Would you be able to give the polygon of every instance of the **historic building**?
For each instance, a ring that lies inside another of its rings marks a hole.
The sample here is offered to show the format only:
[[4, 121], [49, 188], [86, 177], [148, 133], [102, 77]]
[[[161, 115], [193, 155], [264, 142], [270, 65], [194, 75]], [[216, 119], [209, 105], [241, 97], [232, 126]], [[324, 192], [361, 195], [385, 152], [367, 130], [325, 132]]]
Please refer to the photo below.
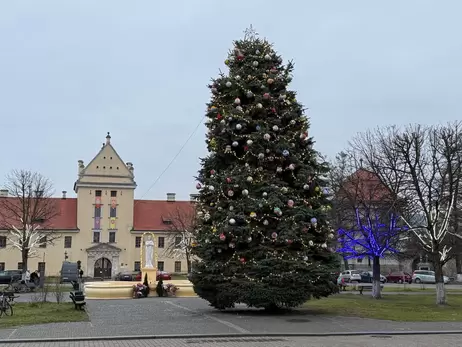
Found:
[[[153, 233], [157, 248], [157, 270], [179, 273], [187, 272], [186, 259], [173, 249], [172, 243], [179, 242], [180, 233], [173, 218], [183, 218], [180, 225], [187, 225], [192, 219], [194, 212], [194, 201], [175, 201], [175, 193], [168, 193], [166, 200], [135, 200], [134, 195], [136, 187], [133, 164], [122, 160], [112, 145], [109, 133], [105, 143], [97, 155], [86, 166], [82, 160], [78, 160], [78, 177], [74, 185], [77, 198], [68, 198], [65, 191], [61, 198], [54, 198], [59, 213], [49, 224], [60, 236], [54, 243], [36, 248], [36, 255], [28, 260], [28, 270], [45, 270], [46, 275], [58, 275], [64, 260], [74, 262], [81, 260], [85, 276], [110, 278], [122, 271], [140, 271], [140, 252], [143, 246], [143, 233]], [[0, 269], [22, 269], [21, 252], [8, 244], [7, 230], [0, 231]], [[4, 190], [0, 199], [10, 199]]]

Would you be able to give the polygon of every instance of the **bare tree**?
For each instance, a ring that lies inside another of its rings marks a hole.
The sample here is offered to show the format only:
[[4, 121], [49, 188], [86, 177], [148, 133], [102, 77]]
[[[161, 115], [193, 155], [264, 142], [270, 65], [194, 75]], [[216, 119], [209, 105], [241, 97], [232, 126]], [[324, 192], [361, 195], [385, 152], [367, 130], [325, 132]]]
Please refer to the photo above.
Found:
[[338, 249], [347, 263], [348, 259], [365, 259], [372, 260], [373, 284], [372, 296], [377, 299], [381, 298], [380, 269], [380, 258], [394, 254], [399, 253], [403, 234], [407, 234], [406, 229], [400, 223], [398, 212], [401, 204], [398, 198], [374, 173], [363, 168], [361, 159], [357, 159], [353, 153], [341, 152], [331, 166], [330, 177], [330, 184], [334, 191], [332, 205], [332, 216], [334, 227], [338, 232]]
[[53, 220], [60, 212], [60, 210], [55, 199], [51, 198], [53, 191], [53, 187], [50, 181], [39, 173], [23, 170], [13, 170], [6, 178], [4, 189], [8, 190], [9, 196], [0, 198], [0, 230], [7, 231], [7, 243], [21, 252], [22, 258], [22, 269], [25, 273], [28, 268], [28, 259], [37, 255], [37, 248], [53, 243], [61, 235], [55, 231], [52, 224]]
[[450, 259], [449, 255], [451, 250], [450, 237], [460, 237], [455, 230], [451, 230], [450, 223], [453, 213], [461, 176], [462, 132], [462, 124], [457, 122], [443, 126], [433, 126], [411, 125], [401, 130], [395, 126], [368, 132], [359, 135], [351, 143], [354, 150], [385, 185], [390, 187], [406, 204], [407, 215], [404, 220], [415, 236], [420, 246], [431, 258], [435, 270], [437, 304], [446, 304], [446, 297], [443, 276], [443, 266]]
[[189, 274], [191, 271], [191, 265], [192, 257], [191, 250], [194, 243], [193, 230], [196, 223], [196, 215], [192, 204], [191, 209], [182, 209], [178, 207], [171, 213], [167, 216], [163, 217], [169, 220], [169, 231], [168, 244], [165, 250], [165, 255], [179, 259], [185, 258], [187, 263], [187, 269]]

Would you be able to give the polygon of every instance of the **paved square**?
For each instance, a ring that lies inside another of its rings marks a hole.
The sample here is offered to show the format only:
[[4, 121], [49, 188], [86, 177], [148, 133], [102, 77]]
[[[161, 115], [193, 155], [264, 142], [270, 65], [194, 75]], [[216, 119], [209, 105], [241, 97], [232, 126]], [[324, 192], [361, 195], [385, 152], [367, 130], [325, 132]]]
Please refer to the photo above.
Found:
[[425, 331], [460, 330], [460, 322], [452, 322], [432, 323], [428, 322], [416, 323], [411, 322], [407, 323], [375, 320], [350, 317], [338, 317], [314, 314], [308, 310], [300, 310], [284, 315], [269, 315], [264, 312], [255, 310], [248, 310], [243, 307], [224, 312], [217, 311], [212, 308], [204, 301], [198, 298], [151, 298], [136, 300], [96, 300], [88, 301], [88, 310], [90, 318], [90, 322], [52, 324], [20, 327], [16, 329], [0, 329], [0, 339], [41, 338], [111, 336], [177, 335], [256, 333], [313, 333], [367, 331]]

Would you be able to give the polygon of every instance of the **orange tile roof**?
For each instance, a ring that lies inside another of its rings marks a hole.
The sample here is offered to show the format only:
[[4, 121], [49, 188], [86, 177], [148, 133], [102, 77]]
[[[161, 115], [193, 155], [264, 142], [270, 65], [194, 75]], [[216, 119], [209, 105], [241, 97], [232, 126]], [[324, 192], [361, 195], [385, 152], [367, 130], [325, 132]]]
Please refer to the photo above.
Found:
[[392, 195], [391, 191], [386, 187], [374, 173], [364, 169], [359, 169], [349, 177], [345, 183], [342, 188], [343, 192], [351, 196], [355, 196], [355, 198], [372, 202], [375, 201], [380, 201], [386, 199], [390, 199]]
[[[172, 220], [179, 217], [184, 218], [184, 223], [191, 221], [194, 214], [194, 205], [189, 201], [177, 201], [171, 202], [159, 200], [134, 200], [134, 214], [133, 229], [143, 231], [158, 231], [171, 229], [170, 225], [164, 222], [169, 219]], [[73, 230], [77, 229], [77, 198], [51, 198], [51, 200], [59, 211], [56, 216], [46, 223], [46, 228], [58, 230]], [[7, 220], [2, 220], [2, 215], [0, 212], [0, 230], [6, 225], [19, 224], [12, 218], [7, 218]], [[1, 199], [9, 199], [12, 201], [17, 198], [10, 197]]]
[[[77, 198], [68, 198], [64, 199], [60, 198], [50, 198], [50, 202], [54, 205], [57, 211], [56, 215], [50, 220], [45, 222], [44, 226], [48, 229], [63, 230], [73, 230], [77, 229]], [[7, 204], [3, 204], [5, 200], [0, 200], [0, 208], [6, 209], [5, 213], [0, 213], [0, 228], [5, 228], [5, 226], [17, 225], [20, 222], [14, 218], [11, 213], [8, 213], [8, 206], [12, 206], [18, 199], [14, 197], [1, 197], [0, 199], [8, 199]]]
[[172, 227], [164, 223], [165, 219], [183, 218], [183, 223], [188, 223], [193, 220], [194, 212], [194, 203], [187, 201], [176, 201], [172, 202], [159, 200], [135, 200], [134, 205], [134, 214], [133, 229], [143, 231], [155, 231], [168, 230]]

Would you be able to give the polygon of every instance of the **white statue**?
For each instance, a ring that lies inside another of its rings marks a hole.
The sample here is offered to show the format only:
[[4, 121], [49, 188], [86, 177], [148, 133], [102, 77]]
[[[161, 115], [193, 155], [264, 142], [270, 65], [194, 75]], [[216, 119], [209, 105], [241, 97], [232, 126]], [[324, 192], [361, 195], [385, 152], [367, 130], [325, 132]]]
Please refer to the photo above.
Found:
[[145, 268], [152, 268], [154, 267], [153, 262], [154, 249], [154, 245], [155, 245], [151, 235], [149, 235], [148, 234], [147, 239], [145, 242]]

